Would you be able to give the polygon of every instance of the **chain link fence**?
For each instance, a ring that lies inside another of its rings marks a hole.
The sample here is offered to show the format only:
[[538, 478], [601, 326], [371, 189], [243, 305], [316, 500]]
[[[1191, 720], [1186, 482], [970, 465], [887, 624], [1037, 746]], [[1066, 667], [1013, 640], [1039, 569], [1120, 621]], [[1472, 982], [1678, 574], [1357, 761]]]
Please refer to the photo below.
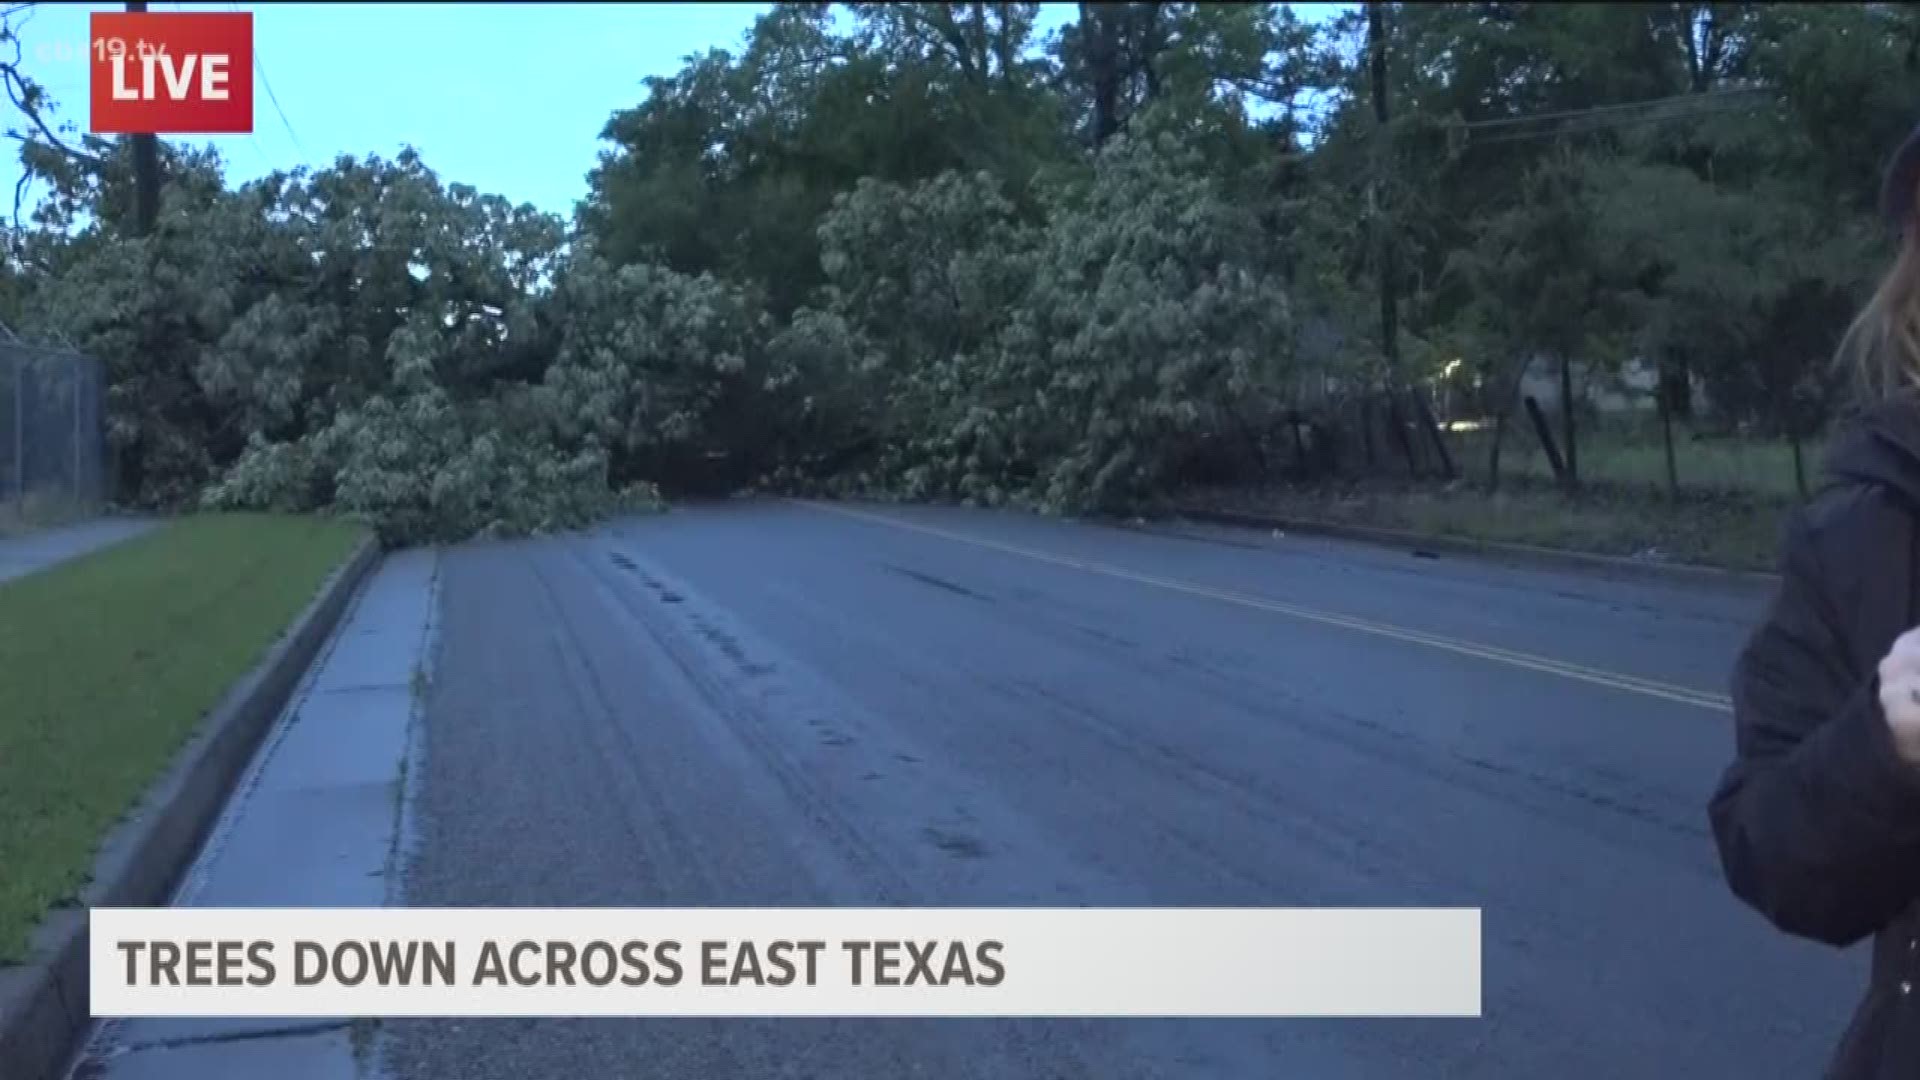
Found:
[[108, 501], [109, 458], [106, 444], [104, 368], [99, 361], [64, 345], [30, 343], [0, 326], [0, 520], [52, 517], [97, 509]]

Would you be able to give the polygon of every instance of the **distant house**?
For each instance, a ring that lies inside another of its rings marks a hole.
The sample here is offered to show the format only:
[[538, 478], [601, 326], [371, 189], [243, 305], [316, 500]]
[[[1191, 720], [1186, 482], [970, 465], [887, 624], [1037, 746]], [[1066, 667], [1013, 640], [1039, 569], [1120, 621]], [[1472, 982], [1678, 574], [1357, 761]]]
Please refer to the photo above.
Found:
[[[1657, 401], [1654, 395], [1659, 376], [1656, 366], [1634, 357], [1615, 372], [1589, 373], [1584, 364], [1576, 360], [1571, 367], [1576, 395], [1594, 410], [1607, 415], [1618, 415], [1642, 412], [1651, 414], [1657, 411]], [[1535, 398], [1543, 408], [1560, 405], [1560, 371], [1558, 363], [1546, 357], [1536, 357], [1522, 378], [1521, 395]], [[1693, 398], [1696, 410], [1706, 406], [1706, 388], [1697, 376], [1693, 381]]]
[[[1352, 343], [1331, 319], [1309, 315], [1301, 320], [1293, 346], [1299, 370], [1295, 386], [1296, 402], [1309, 408], [1338, 400], [1354, 388], [1349, 365]], [[1613, 371], [1590, 372], [1585, 364], [1575, 360], [1571, 370], [1576, 392], [1590, 409], [1605, 415], [1653, 414], [1658, 410], [1654, 393], [1660, 377], [1656, 366], [1637, 357]], [[1546, 356], [1536, 356], [1522, 377], [1520, 395], [1533, 397], [1545, 409], [1557, 409], [1560, 398], [1560, 371], [1558, 363]], [[1444, 386], [1435, 386], [1432, 404], [1442, 421], [1461, 418], [1455, 398]], [[1693, 401], [1696, 411], [1707, 408], [1706, 384], [1697, 377], [1693, 381]]]

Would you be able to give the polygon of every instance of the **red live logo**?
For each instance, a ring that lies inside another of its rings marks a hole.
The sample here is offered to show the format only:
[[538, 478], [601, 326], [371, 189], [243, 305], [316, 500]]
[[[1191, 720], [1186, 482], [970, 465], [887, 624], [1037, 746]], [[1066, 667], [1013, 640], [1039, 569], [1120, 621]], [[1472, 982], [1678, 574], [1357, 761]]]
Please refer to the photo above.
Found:
[[91, 130], [103, 134], [202, 134], [251, 132], [253, 127], [252, 14], [177, 12], [122, 13], [96, 12], [90, 15]]

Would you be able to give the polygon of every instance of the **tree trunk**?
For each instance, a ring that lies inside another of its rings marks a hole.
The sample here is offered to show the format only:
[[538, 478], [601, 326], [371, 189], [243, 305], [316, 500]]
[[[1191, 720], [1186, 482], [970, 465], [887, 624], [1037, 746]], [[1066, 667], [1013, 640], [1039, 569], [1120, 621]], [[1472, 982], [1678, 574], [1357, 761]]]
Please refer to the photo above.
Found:
[[1115, 21], [1097, 5], [1082, 1], [1079, 19], [1085, 51], [1093, 113], [1093, 143], [1095, 147], [1102, 145], [1118, 131], [1118, 100], [1120, 87]]
[[1499, 465], [1504, 435], [1508, 421], [1519, 398], [1530, 363], [1524, 362], [1514, 365], [1514, 370], [1503, 393], [1498, 396], [1491, 406], [1495, 417], [1495, 427], [1488, 462], [1488, 489], [1490, 493], [1498, 490], [1500, 476]]
[[1397, 300], [1397, 249], [1392, 232], [1390, 216], [1391, 158], [1392, 154], [1383, 5], [1379, 0], [1372, 0], [1367, 5], [1372, 101], [1376, 125], [1376, 161], [1373, 182], [1373, 211], [1376, 242], [1380, 259], [1379, 308], [1382, 353], [1387, 369], [1387, 384], [1390, 392], [1397, 385], [1398, 367]]
[[1577, 453], [1576, 408], [1573, 390], [1570, 355], [1563, 352], [1560, 361], [1560, 378], [1562, 425], [1565, 459], [1565, 482], [1569, 489], [1578, 489], [1580, 482]]
[[1006, 3], [998, 3], [993, 6], [997, 17], [998, 27], [993, 40], [994, 49], [999, 66], [998, 75], [1003, 84], [1012, 84], [1014, 80], [1014, 70], [1017, 62], [1008, 28], [1012, 22], [1010, 9], [1013, 5]]
[[1133, 5], [1142, 24], [1141, 31], [1137, 36], [1138, 52], [1133, 61], [1145, 82], [1142, 104], [1151, 103], [1160, 96], [1161, 82], [1157, 61], [1166, 46], [1167, 23], [1163, 15], [1163, 5], [1159, 3]]

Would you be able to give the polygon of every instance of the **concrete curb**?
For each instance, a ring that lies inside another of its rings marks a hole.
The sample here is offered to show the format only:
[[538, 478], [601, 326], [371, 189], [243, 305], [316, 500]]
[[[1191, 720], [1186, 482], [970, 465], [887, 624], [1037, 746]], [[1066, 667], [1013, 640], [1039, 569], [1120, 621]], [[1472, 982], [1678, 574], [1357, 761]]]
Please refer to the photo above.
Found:
[[88, 912], [93, 907], [151, 906], [165, 903], [262, 738], [278, 716], [312, 660], [333, 631], [353, 594], [382, 557], [378, 543], [369, 537], [323, 583], [317, 595], [250, 673], [231, 686], [169, 768], [151, 785], [134, 811], [107, 835], [79, 904], [54, 910], [35, 929], [26, 964], [0, 969], [0, 1080], [59, 1080], [90, 1022]]
[[1768, 589], [1778, 583], [1778, 575], [1766, 572], [1734, 570], [1683, 563], [1660, 563], [1523, 544], [1484, 541], [1312, 520], [1183, 507], [1172, 508], [1173, 515], [1196, 522], [1315, 535], [1392, 547], [1402, 547], [1526, 563], [1546, 568], [1614, 575], [1664, 583], [1685, 583]]

